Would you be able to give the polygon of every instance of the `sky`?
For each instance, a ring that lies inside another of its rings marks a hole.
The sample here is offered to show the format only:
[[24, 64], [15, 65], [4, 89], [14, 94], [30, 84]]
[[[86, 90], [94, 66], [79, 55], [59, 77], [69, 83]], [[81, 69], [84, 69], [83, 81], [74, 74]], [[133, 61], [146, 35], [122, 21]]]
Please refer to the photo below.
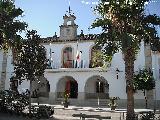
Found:
[[[42, 36], [40, 37], [52, 37], [55, 33], [55, 31], [59, 37], [59, 35], [60, 31], [59, 26], [63, 24], [63, 17], [68, 9], [70, 4], [70, 6], [72, 11], [76, 17], [75, 23], [78, 25], [78, 34], [80, 34], [80, 31], [83, 30], [84, 32], [84, 34], [89, 34], [100, 33], [101, 31], [101, 29], [92, 29], [90, 30], [88, 29], [94, 21], [98, 16], [95, 14], [94, 13], [93, 9], [98, 0], [15, 0], [15, 3], [16, 7], [19, 7], [24, 11], [23, 16], [21, 19], [26, 22], [28, 23], [28, 29], [30, 30], [32, 29], [37, 30], [38, 34]], [[160, 0], [155, 0], [152, 2], [147, 4], [147, 7], [146, 12], [150, 14], [156, 14], [160, 16]], [[24, 34], [21, 35], [24, 37]], [[160, 31], [159, 29], [159, 33], [160, 35]]]

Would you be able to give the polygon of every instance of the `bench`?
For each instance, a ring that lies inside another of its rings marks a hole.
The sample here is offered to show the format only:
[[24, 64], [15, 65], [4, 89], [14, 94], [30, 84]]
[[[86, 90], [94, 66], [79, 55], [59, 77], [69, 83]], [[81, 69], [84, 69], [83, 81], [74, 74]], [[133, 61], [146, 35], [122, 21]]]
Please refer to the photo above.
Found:
[[111, 116], [106, 116], [94, 115], [90, 115], [79, 113], [81, 114], [74, 114], [71, 116], [76, 117], [80, 117], [80, 119], [85, 120], [85, 118], [96, 118], [100, 120], [105, 119], [111, 119]]

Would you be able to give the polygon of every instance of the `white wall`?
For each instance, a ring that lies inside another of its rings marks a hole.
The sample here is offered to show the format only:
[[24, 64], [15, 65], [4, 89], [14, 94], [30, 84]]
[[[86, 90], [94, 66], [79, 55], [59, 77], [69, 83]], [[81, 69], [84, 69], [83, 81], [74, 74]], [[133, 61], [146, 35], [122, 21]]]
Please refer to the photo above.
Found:
[[154, 93], [154, 98], [158, 100], [160, 100], [160, 93], [159, 95], [160, 91], [160, 56], [159, 52], [152, 52], [152, 64], [153, 74], [156, 82], [155, 86], [156, 85]]
[[13, 59], [12, 58], [12, 51], [9, 49], [7, 56], [7, 64], [6, 73], [7, 71], [6, 78], [6, 83], [9, 83], [9, 84], [5, 84], [5, 89], [9, 89], [10, 87], [10, 78], [12, 77], [14, 71], [14, 67], [12, 63], [11, 65]]
[[[94, 44], [95, 43], [91, 41], [85, 42], [80, 41], [78, 44], [78, 50], [83, 52], [82, 53], [82, 59], [86, 61], [86, 66], [87, 68], [79, 69], [71, 68], [73, 69], [64, 69], [66, 68], [56, 69], [46, 70], [45, 75], [45, 76], [50, 83], [50, 88], [51, 92], [55, 92], [56, 90], [56, 86], [58, 82], [62, 77], [66, 76], [70, 76], [74, 78], [78, 83], [78, 92], [84, 92], [84, 89], [86, 81], [91, 77], [97, 75], [102, 75], [107, 81], [109, 85], [109, 95], [112, 96], [116, 96], [121, 98], [122, 99], [126, 99], [126, 88], [125, 73], [123, 57], [122, 53], [116, 53], [113, 57], [110, 68], [107, 68], [107, 72], [105, 72], [99, 73], [99, 70], [92, 70], [96, 68], [89, 68], [89, 61], [90, 49]], [[47, 50], [47, 56], [49, 59], [49, 52], [50, 46], [52, 51], [53, 52], [52, 57], [58, 68], [61, 66], [61, 57], [62, 49], [66, 46], [70, 46], [73, 48], [74, 52], [74, 56], [76, 56], [77, 46], [77, 42], [75, 41], [76, 42], [71, 41], [73, 42], [65, 42], [67, 43], [59, 42], [51, 44], [51, 46], [48, 44], [44, 44], [44, 45]], [[156, 99], [160, 99], [160, 93], [159, 95], [160, 87], [159, 68], [158, 57], [160, 60], [160, 55], [154, 56], [152, 53], [152, 65], [154, 68], [154, 75], [157, 79], [156, 84]], [[145, 66], [144, 47], [143, 42], [141, 48], [141, 49], [138, 54], [135, 63], [135, 71], [137, 71]], [[9, 90], [9, 83], [10, 85], [9, 78], [10, 78], [13, 71], [13, 64], [12, 66], [11, 61], [12, 57], [10, 52], [8, 56], [7, 71], [7, 78], [5, 88]], [[19, 85], [19, 89], [24, 89], [29, 88], [29, 81], [24, 81], [20, 87]], [[143, 93], [139, 92], [135, 94], [135, 98], [138, 99], [143, 99]], [[0, 52], [0, 71], [1, 69], [2, 61], [3, 59], [2, 52]], [[121, 72], [118, 73], [118, 78], [117, 80], [116, 71], [117, 67]]]
[[139, 69], [141, 69], [145, 67], [145, 61], [144, 48], [144, 42], [141, 42], [140, 51], [139, 49], [137, 56], [136, 54], [136, 59], [134, 63], [135, 64], [134, 67], [134, 71], [139, 71]]
[[[77, 41], [73, 42], [68, 43], [70, 42], [62, 43], [64, 42], [60, 43], [52, 43], [51, 45], [47, 44], [44, 44], [45, 47], [47, 51], [47, 56], [49, 59], [50, 49], [51, 47], [51, 51], [55, 53], [52, 54], [52, 58], [56, 66], [56, 68], [60, 68], [62, 64], [61, 62], [62, 60], [62, 52], [63, 54], [62, 49], [66, 46], [71, 46], [73, 49], [73, 53], [74, 59], [76, 58], [77, 46]], [[78, 42], [78, 51], [82, 51], [81, 60], [85, 61], [85, 67], [89, 67], [89, 53], [91, 46], [95, 43], [93, 42], [80, 42], [82, 41]]]
[[85, 70], [85, 72], [78, 70], [80, 71], [76, 71], [76, 69], [73, 73], [73, 71], [61, 72], [54, 72], [51, 70], [45, 72], [45, 76], [49, 81], [51, 85], [51, 92], [55, 92], [56, 90], [56, 86], [58, 82], [62, 77], [67, 76], [72, 76], [78, 83], [78, 92], [84, 92], [84, 88], [87, 80], [91, 77], [96, 76], [100, 76], [104, 77], [107, 81], [109, 85], [109, 95], [112, 96], [116, 96], [124, 99], [126, 98], [126, 94], [124, 94], [125, 90], [125, 81], [122, 75], [124, 74], [120, 74], [119, 77], [119, 79], [116, 79], [116, 72], [114, 71], [110, 71], [112, 70], [105, 72], [103, 72], [99, 73], [99, 70], [94, 71], [92, 70], [86, 72]]
[[[103, 72], [101, 75], [108, 81], [109, 85], [109, 95], [112, 96], [116, 96], [121, 98], [122, 99], [126, 99], [126, 87], [125, 72], [125, 68], [124, 63], [123, 56], [121, 52], [114, 54], [111, 64], [111, 65], [108, 69], [107, 67], [107, 72]], [[91, 77], [95, 75], [100, 75], [99, 71], [94, 71], [93, 73], [92, 69], [90, 72], [76, 72], [76, 70], [71, 72], [67, 71], [61, 71], [57, 70], [57, 72], [51, 70], [50, 72], [46, 72], [45, 75], [46, 78], [50, 81], [51, 87], [51, 91], [54, 92], [56, 91], [56, 87], [58, 80], [65, 76], [72, 76], [78, 83], [78, 92], [84, 92], [84, 89], [86, 81]], [[53, 59], [55, 58], [56, 62], [60, 63], [61, 61], [61, 52], [62, 48], [66, 45], [72, 46], [74, 49], [74, 54], [76, 57], [77, 43], [78, 42], [71, 42], [69, 43], [59, 43], [51, 45], [52, 51], [54, 51]], [[78, 47], [80, 52], [81, 50], [82, 52], [82, 59], [83, 59], [87, 61], [87, 66], [89, 66], [89, 61], [90, 49], [94, 44], [94, 42], [79, 42]], [[141, 45], [140, 50], [135, 61], [135, 71], [137, 71], [145, 66], [144, 46], [143, 42], [142, 41]], [[143, 99], [142, 93], [140, 92], [139, 92], [135, 94], [135, 98], [138, 99]], [[120, 71], [118, 74], [118, 80], [116, 74], [116, 72], [117, 67]], [[45, 45], [48, 51], [49, 49], [50, 45]], [[49, 54], [49, 51], [46, 53]]]
[[[14, 67], [13, 69], [13, 64], [11, 64], [12, 60], [12, 52], [9, 48], [7, 55], [7, 60], [6, 73], [5, 89], [9, 89], [10, 87], [10, 79], [13, 73]], [[0, 50], [0, 81], [1, 79], [2, 66], [3, 60], [3, 50]]]

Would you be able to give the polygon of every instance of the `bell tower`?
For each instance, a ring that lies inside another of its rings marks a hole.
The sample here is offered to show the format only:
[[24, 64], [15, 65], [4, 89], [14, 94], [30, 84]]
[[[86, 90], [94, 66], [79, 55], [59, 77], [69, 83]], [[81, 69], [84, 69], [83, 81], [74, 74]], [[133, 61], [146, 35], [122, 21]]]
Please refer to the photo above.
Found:
[[70, 7], [69, 5], [69, 10], [66, 12], [68, 13], [63, 16], [63, 21], [64, 19], [63, 25], [60, 26], [60, 40], [72, 40], [76, 38], [77, 36], [77, 31], [78, 25], [76, 25], [74, 21], [75, 21], [76, 18], [72, 12], [71, 14], [72, 9], [71, 11]]

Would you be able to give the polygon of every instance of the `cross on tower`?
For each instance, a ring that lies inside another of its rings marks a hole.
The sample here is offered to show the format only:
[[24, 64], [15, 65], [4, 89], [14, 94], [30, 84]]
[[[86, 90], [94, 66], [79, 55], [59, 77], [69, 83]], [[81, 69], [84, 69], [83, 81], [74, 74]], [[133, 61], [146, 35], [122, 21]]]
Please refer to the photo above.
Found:
[[70, 14], [71, 14], [71, 10], [72, 11], [70, 7], [70, 5], [68, 11], [65, 11]]

